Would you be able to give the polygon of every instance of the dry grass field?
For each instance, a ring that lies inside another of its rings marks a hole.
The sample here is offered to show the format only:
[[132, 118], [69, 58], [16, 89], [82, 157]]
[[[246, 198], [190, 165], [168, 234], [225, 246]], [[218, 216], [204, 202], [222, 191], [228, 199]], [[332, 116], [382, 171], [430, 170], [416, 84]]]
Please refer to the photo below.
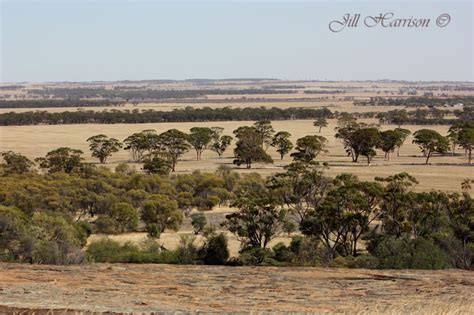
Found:
[[371, 314], [474, 314], [474, 273], [467, 271], [456, 270], [434, 271], [408, 270], [371, 270], [357, 269], [246, 267], [148, 265], [98, 264], [75, 266], [52, 266], [0, 263], [0, 314], [91, 314], [99, 311], [107, 314], [144, 313], [268, 313]]
[[[394, 154], [390, 161], [384, 160], [382, 152], [375, 158], [371, 166], [367, 166], [365, 160], [361, 156], [359, 163], [352, 163], [350, 157], [347, 157], [340, 141], [334, 138], [335, 120], [331, 120], [328, 127], [322, 129], [321, 135], [328, 139], [328, 153], [318, 157], [319, 161], [328, 163], [329, 167], [325, 172], [332, 176], [345, 172], [353, 173], [365, 180], [373, 180], [375, 176], [387, 176], [401, 172], [407, 172], [416, 177], [420, 183], [415, 189], [422, 190], [436, 189], [454, 191], [459, 191], [462, 180], [474, 176], [474, 169], [466, 165], [467, 159], [461, 150], [454, 156], [449, 155], [431, 157], [431, 165], [424, 165], [424, 160], [418, 147], [411, 143], [412, 139], [408, 139], [400, 151], [400, 158]], [[20, 126], [0, 127], [0, 150], [12, 150], [17, 151], [31, 158], [43, 156], [49, 151], [61, 146], [66, 146], [83, 150], [86, 162], [98, 162], [91, 157], [86, 138], [100, 133], [122, 140], [133, 133], [148, 129], [154, 129], [160, 132], [173, 128], [188, 132], [191, 127], [198, 126], [219, 126], [225, 128], [225, 133], [231, 135], [233, 130], [240, 126], [254, 124], [249, 121], [240, 122], [220, 122], [135, 124], [124, 124], [104, 125], [90, 124], [86, 125]], [[177, 173], [191, 172], [195, 170], [212, 171], [221, 165], [232, 166], [232, 146], [220, 160], [214, 152], [208, 151], [203, 152], [202, 161], [196, 162], [194, 151], [189, 151], [178, 164]], [[275, 121], [273, 125], [276, 131], [286, 130], [292, 134], [292, 141], [304, 136], [318, 134], [311, 120]], [[281, 162], [277, 153], [271, 146], [268, 151], [274, 159], [274, 164], [257, 164], [250, 170], [234, 167], [238, 172], [249, 172], [254, 171], [266, 176], [276, 172], [282, 171], [282, 167], [291, 161], [289, 155]], [[118, 163], [128, 162], [130, 157], [127, 151], [122, 150], [110, 158], [106, 166], [114, 168]], [[424, 127], [434, 129], [443, 134], [447, 134], [448, 126], [402, 126], [413, 132]], [[383, 125], [381, 129], [396, 128], [392, 125]], [[135, 168], [140, 169], [141, 165], [134, 163]], [[375, 120], [366, 120], [367, 123], [375, 123]]]

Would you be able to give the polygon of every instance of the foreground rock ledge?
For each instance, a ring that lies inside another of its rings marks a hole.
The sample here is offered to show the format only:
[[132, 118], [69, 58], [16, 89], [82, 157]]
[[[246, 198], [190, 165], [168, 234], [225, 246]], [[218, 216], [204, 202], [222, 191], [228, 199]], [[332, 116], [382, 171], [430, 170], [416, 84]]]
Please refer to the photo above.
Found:
[[190, 266], [166, 265], [96, 264], [76, 266], [52, 266], [0, 263], [0, 313], [19, 313], [52, 314], [102, 312], [111, 314], [125, 312], [209, 312], [213, 311], [228, 312], [304, 312], [327, 313], [409, 313], [444, 314], [448, 313], [465, 314], [474, 314], [474, 272], [455, 270], [440, 271], [339, 269], [323, 268]]

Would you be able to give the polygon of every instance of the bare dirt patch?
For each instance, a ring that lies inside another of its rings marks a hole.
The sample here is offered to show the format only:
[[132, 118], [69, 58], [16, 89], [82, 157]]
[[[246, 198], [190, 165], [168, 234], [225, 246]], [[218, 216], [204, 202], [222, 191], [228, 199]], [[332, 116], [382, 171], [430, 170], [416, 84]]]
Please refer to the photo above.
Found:
[[239, 267], [201, 266], [98, 264], [78, 266], [48, 266], [0, 263], [0, 313], [34, 311], [40, 313], [52, 310], [56, 313], [73, 312], [170, 312], [300, 312], [323, 313], [403, 313], [444, 314], [448, 313], [467, 314], [474, 312], [474, 273], [459, 270], [439, 271], [393, 271], [314, 268]]

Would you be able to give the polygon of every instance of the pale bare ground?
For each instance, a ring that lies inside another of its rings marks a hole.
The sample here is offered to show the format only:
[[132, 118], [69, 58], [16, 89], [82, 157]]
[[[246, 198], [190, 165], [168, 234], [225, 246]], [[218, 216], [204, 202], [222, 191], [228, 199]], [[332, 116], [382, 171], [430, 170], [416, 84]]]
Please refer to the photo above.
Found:
[[[346, 172], [352, 173], [364, 180], [372, 180], [377, 176], [387, 176], [402, 172], [407, 172], [416, 177], [420, 183], [415, 189], [420, 190], [427, 190], [436, 189], [450, 191], [460, 191], [461, 183], [465, 178], [474, 177], [474, 168], [466, 165], [467, 159], [462, 150], [457, 151], [456, 155], [434, 156], [430, 159], [431, 165], [424, 165], [425, 159], [416, 145], [411, 143], [413, 138], [408, 139], [400, 151], [400, 158], [393, 154], [390, 162], [384, 159], [383, 154], [379, 151], [371, 166], [367, 166], [365, 160], [361, 156], [359, 163], [352, 163], [350, 158], [346, 154], [340, 141], [334, 137], [336, 124], [336, 120], [330, 120], [328, 128], [323, 128], [320, 134], [313, 125], [311, 120], [293, 120], [289, 121], [272, 121], [275, 131], [285, 130], [291, 132], [293, 143], [296, 139], [306, 135], [322, 135], [328, 139], [327, 149], [329, 153], [319, 156], [316, 160], [330, 164], [325, 173], [332, 176]], [[151, 124], [123, 124], [105, 125], [101, 124], [38, 126], [16, 126], [0, 127], [0, 151], [7, 150], [17, 151], [31, 158], [43, 156], [49, 151], [62, 146], [66, 146], [83, 150], [86, 162], [97, 163], [97, 159], [91, 158], [86, 139], [91, 136], [98, 134], [103, 134], [122, 140], [133, 133], [148, 129], [154, 129], [160, 132], [173, 128], [188, 132], [191, 127], [200, 126], [218, 126], [223, 127], [226, 134], [232, 135], [232, 131], [241, 126], [254, 124], [250, 121], [232, 121], [226, 122], [157, 123]], [[221, 165], [229, 166], [242, 173], [257, 172], [265, 176], [283, 171], [283, 166], [291, 162], [291, 158], [287, 155], [282, 162], [273, 147], [268, 148], [268, 152], [274, 159], [274, 164], [255, 164], [252, 169], [238, 168], [232, 164], [232, 152], [234, 143], [220, 160], [213, 151], [204, 151], [201, 161], [195, 162], [195, 154], [193, 150], [184, 155], [177, 167], [177, 173], [188, 173], [196, 170], [207, 171], [213, 171]], [[119, 163], [129, 162], [130, 157], [127, 151], [122, 150], [112, 156], [105, 166], [113, 168]], [[422, 128], [434, 129], [446, 136], [449, 126], [417, 126], [411, 125], [402, 127], [409, 129], [413, 132]], [[397, 127], [393, 125], [382, 125], [382, 130]], [[142, 168], [140, 164], [130, 164], [138, 170]], [[375, 123], [377, 120], [364, 120], [369, 123]]]
[[[154, 240], [168, 250], [175, 250], [180, 244], [183, 237], [193, 240], [193, 244], [197, 246], [201, 246], [205, 239], [201, 234], [195, 235], [192, 229], [191, 220], [189, 216], [184, 218], [183, 222], [177, 232], [168, 230], [161, 234], [159, 238]], [[236, 209], [228, 206], [218, 206], [211, 210], [202, 212], [206, 217], [208, 225], [216, 228], [218, 232], [222, 232], [227, 236], [229, 253], [231, 257], [238, 257], [241, 243], [238, 238], [227, 230], [221, 228], [220, 223], [224, 221], [227, 214], [237, 211]], [[148, 238], [147, 232], [132, 232], [113, 235], [93, 234], [88, 238], [86, 247], [92, 243], [105, 238], [115, 241], [121, 244], [131, 243], [140, 247], [143, 249]], [[288, 246], [292, 238], [285, 233], [279, 233], [272, 239], [268, 245], [271, 248], [278, 243], [283, 243]]]
[[433, 271], [409, 270], [378, 270], [280, 267], [248, 267], [155, 265], [95, 264], [76, 266], [53, 266], [0, 263], [0, 313], [16, 314], [73, 314], [94, 312], [111, 314], [134, 313], [250, 313], [375, 314], [472, 314], [474, 310], [474, 276], [472, 272], [457, 270]]

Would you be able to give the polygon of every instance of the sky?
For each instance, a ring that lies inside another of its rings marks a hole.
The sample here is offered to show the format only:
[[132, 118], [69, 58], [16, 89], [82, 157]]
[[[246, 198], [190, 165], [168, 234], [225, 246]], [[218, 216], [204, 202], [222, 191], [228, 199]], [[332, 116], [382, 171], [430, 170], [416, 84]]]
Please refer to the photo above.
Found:
[[[474, 81], [473, 50], [473, 1], [349, 1], [219, 1], [206, 2], [114, 1], [17, 1], [0, 0], [0, 82], [88, 81], [211, 78], [273, 78], [293, 80], [377, 80], [382, 79], [424, 81]], [[430, 18], [429, 28], [412, 28], [366, 27], [361, 20], [357, 27], [347, 28], [337, 33], [331, 32], [328, 26], [331, 21], [340, 21], [346, 13], [361, 14], [361, 18], [393, 12], [395, 18]], [[436, 17], [448, 13], [452, 20], [444, 27], [436, 26]]]

